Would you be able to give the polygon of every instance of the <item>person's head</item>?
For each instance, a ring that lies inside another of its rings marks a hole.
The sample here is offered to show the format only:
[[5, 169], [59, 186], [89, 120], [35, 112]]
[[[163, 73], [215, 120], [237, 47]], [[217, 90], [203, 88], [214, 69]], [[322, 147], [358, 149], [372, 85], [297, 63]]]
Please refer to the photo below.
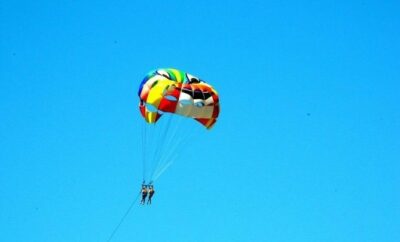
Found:
[[142, 189], [146, 189], [146, 185], [142, 185]]

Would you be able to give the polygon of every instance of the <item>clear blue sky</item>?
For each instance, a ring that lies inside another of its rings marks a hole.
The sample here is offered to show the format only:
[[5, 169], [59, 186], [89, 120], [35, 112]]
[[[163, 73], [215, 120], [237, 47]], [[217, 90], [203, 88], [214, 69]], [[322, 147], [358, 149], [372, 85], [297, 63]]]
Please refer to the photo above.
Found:
[[194, 74], [213, 84], [220, 94], [222, 113], [214, 129], [205, 134], [199, 130], [193, 131], [198, 140], [186, 144], [186, 155], [177, 160], [158, 180], [153, 205], [148, 207], [135, 206], [112, 241], [220, 242], [247, 241], [361, 242], [370, 241], [391, 242], [400, 241], [400, 107], [400, 4], [395, 1], [172, 1], [66, 1], [0, 1], [0, 240], [7, 242], [72, 242], [101, 242], [106, 240], [135, 196], [141, 182], [142, 169], [140, 148], [142, 120], [139, 116], [137, 91], [139, 83], [149, 70], [159, 67], [174, 67]]

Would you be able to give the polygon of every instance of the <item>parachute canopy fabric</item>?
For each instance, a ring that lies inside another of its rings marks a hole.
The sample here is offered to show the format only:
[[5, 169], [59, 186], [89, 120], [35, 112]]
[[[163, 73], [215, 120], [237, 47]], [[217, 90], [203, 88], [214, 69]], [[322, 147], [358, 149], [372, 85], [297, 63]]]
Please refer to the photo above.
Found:
[[144, 119], [149, 123], [156, 123], [163, 113], [169, 113], [183, 116], [193, 118], [209, 129], [216, 123], [220, 110], [218, 94], [214, 88], [200, 79], [188, 73], [172, 68], [162, 68], [148, 73], [140, 85], [138, 94], [140, 98], [139, 108]]

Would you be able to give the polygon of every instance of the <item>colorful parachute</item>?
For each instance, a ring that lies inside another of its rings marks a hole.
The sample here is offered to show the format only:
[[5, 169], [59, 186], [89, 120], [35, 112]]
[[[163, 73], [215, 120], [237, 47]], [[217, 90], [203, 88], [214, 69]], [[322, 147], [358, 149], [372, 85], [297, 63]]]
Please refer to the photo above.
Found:
[[149, 73], [143, 80], [139, 88], [138, 94], [140, 98], [139, 108], [144, 119], [149, 123], [156, 123], [163, 113], [170, 113], [193, 118], [209, 129], [214, 125], [218, 117], [220, 109], [219, 104], [219, 98], [215, 89], [200, 79], [192, 75], [176, 69], [168, 68], [163, 69], [158, 69]]

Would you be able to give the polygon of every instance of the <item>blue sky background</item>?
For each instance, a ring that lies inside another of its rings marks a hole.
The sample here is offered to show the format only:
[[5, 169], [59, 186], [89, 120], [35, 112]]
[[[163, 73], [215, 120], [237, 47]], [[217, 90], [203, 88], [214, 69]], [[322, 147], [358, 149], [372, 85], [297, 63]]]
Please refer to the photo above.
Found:
[[338, 242], [372, 241], [391, 242], [400, 241], [400, 138], [400, 44], [400, 4], [395, 1], [173, 1], [14, 1], [1, 0], [0, 11], [0, 219], [1, 241], [14, 242], [27, 241], [38, 242], [105, 241], [135, 197], [142, 178], [142, 169], [140, 148], [142, 120], [138, 111], [137, 87], [148, 70], [160, 67], [175, 67], [191, 73], [213, 84], [220, 94], [222, 113], [214, 129], [207, 133], [198, 128], [193, 131], [196, 139], [185, 145], [183, 155], [156, 183], [157, 192], [152, 207], [135, 206], [111, 241], [160, 241], [181, 242], [214, 241], [310, 241]]

